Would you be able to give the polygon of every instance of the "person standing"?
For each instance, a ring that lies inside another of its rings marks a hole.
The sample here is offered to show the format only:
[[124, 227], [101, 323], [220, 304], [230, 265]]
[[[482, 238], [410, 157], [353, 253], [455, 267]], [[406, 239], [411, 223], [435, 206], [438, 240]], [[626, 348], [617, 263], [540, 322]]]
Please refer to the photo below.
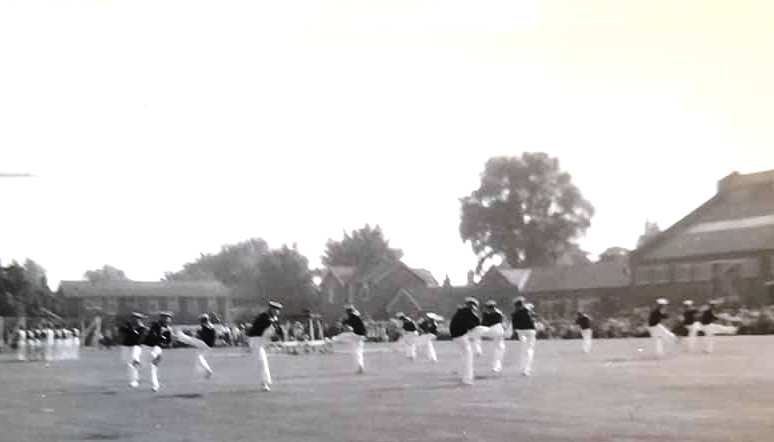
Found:
[[172, 329], [170, 327], [173, 315], [171, 312], [160, 312], [158, 320], [151, 325], [142, 343], [144, 345], [150, 348], [151, 362], [150, 368], [151, 378], [151, 385], [152, 391], [157, 392], [160, 387], [158, 374], [164, 348], [169, 348], [172, 343]]
[[536, 337], [535, 316], [533, 311], [525, 302], [525, 298], [521, 296], [514, 299], [514, 311], [512, 314], [512, 322], [514, 331], [520, 343], [520, 364], [519, 368], [523, 376], [530, 376], [532, 372], [532, 368], [536, 344]]
[[121, 343], [122, 347], [122, 358], [128, 367], [129, 385], [132, 388], [137, 388], [139, 384], [139, 369], [141, 362], [141, 356], [142, 350], [141, 345], [147, 331], [147, 327], [142, 322], [145, 316], [140, 313], [134, 312], [127, 323], [123, 325], [120, 329], [122, 339]]
[[16, 354], [16, 359], [19, 361], [27, 361], [27, 332], [23, 326], [19, 326], [15, 334]]
[[366, 339], [367, 331], [360, 314], [356, 308], [352, 305], [347, 305], [345, 308], [345, 317], [340, 321], [345, 330], [332, 338], [333, 342], [340, 343], [350, 344], [355, 366], [357, 374], [363, 374], [365, 370], [364, 363], [364, 344]]
[[701, 315], [701, 328], [704, 333], [704, 353], [712, 353], [714, 350], [714, 336], [716, 333], [716, 322], [718, 318], [715, 314], [714, 308], [717, 303], [715, 300], [711, 301], [705, 306]]
[[418, 345], [425, 345], [427, 350], [428, 359], [432, 362], [437, 362], [438, 360], [433, 341], [437, 340], [438, 330], [437, 331], [438, 321], [442, 320], [442, 317], [432, 312], [426, 312], [418, 322], [418, 326], [421, 333], [418, 339]]
[[582, 339], [582, 349], [584, 353], [590, 353], [592, 346], [592, 342], [593, 334], [591, 324], [591, 318], [587, 315], [580, 311], [578, 311], [576, 317], [576, 325], [579, 327]]
[[396, 344], [399, 348], [405, 349], [406, 357], [413, 361], [416, 357], [416, 339], [418, 336], [418, 330], [415, 322], [409, 317], [401, 312], [396, 314], [396, 317], [401, 323], [402, 334], [399, 340]]
[[648, 321], [649, 332], [654, 341], [655, 351], [657, 357], [662, 357], [664, 353], [664, 341], [672, 347], [677, 341], [676, 336], [663, 325], [662, 321], [668, 318], [668, 314], [666, 312], [666, 307], [669, 303], [667, 299], [663, 298], [659, 298], [656, 302], [656, 306], [651, 310]]
[[250, 349], [256, 359], [261, 380], [263, 391], [270, 391], [272, 382], [265, 345], [270, 344], [272, 336], [282, 334], [278, 321], [279, 313], [283, 307], [279, 302], [270, 301], [268, 309], [257, 316], [254, 321], [248, 332], [249, 342]]
[[701, 324], [699, 320], [699, 312], [693, 304], [693, 300], [685, 300], [683, 303], [684, 307], [683, 314], [683, 324], [687, 331], [688, 340], [687, 338], [688, 351], [694, 352], [698, 332], [701, 328]]
[[453, 340], [459, 348], [461, 352], [462, 377], [461, 381], [463, 385], [473, 385], [474, 381], [474, 369], [472, 343], [471, 340], [472, 335], [471, 331], [481, 324], [478, 315], [478, 299], [471, 297], [465, 298], [465, 304], [456, 310], [450, 322], [450, 333]]

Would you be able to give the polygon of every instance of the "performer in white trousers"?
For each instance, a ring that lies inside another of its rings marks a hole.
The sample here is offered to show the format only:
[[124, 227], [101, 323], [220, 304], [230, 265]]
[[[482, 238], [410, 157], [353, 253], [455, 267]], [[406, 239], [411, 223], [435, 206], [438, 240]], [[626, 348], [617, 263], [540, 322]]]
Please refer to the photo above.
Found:
[[279, 311], [283, 308], [282, 304], [271, 301], [267, 310], [257, 316], [248, 332], [250, 350], [256, 360], [263, 391], [270, 391], [272, 382], [268, 359], [265, 346], [269, 344], [273, 335], [278, 334], [281, 336], [282, 332], [278, 322]]
[[694, 306], [692, 300], [686, 300], [682, 302], [684, 306], [683, 315], [683, 324], [687, 331], [687, 342], [688, 350], [692, 352], [695, 350], [697, 336], [699, 331], [701, 328], [701, 324], [699, 320], [699, 312]]
[[584, 353], [590, 353], [592, 346], [593, 333], [591, 325], [591, 318], [587, 315], [580, 311], [578, 311], [576, 317], [576, 324], [580, 330], [582, 341], [582, 349]]
[[80, 339], [80, 332], [77, 327], [72, 329], [73, 339], [73, 349], [72, 358], [76, 360], [79, 359], [80, 353], [80, 348], [81, 344]]
[[730, 334], [736, 334], [739, 328], [732, 326], [726, 326], [716, 323], [719, 318], [715, 315], [714, 308], [718, 301], [710, 301], [708, 305], [703, 310], [701, 317], [701, 329], [704, 333], [704, 353], [712, 353], [714, 350], [714, 336], [719, 333]]
[[444, 319], [440, 316], [431, 312], [427, 312], [422, 319], [419, 320], [418, 326], [422, 334], [419, 336], [417, 345], [424, 345], [426, 348], [428, 359], [434, 363], [438, 361], [437, 355], [434, 346], [434, 342], [437, 338], [438, 332], [437, 328], [438, 322]]
[[494, 347], [493, 351], [492, 370], [495, 373], [499, 373], [502, 369], [502, 363], [505, 352], [505, 331], [503, 325], [503, 321], [504, 317], [502, 313], [497, 307], [496, 301], [490, 299], [486, 304], [482, 314], [481, 325], [475, 328], [472, 333], [472, 337], [474, 341], [474, 350], [476, 354], [480, 354], [482, 337], [492, 338]]
[[150, 368], [151, 386], [153, 392], [160, 390], [159, 375], [160, 364], [162, 360], [163, 348], [168, 348], [172, 345], [173, 334], [170, 326], [173, 315], [171, 312], [160, 312], [158, 320], [151, 325], [141, 344], [150, 348], [151, 361]]
[[205, 378], [211, 378], [213, 371], [205, 357], [209, 349], [215, 347], [217, 335], [216, 331], [210, 320], [209, 314], [204, 313], [200, 317], [200, 327], [197, 331], [197, 338], [207, 346], [197, 346], [197, 365], [204, 373]]
[[23, 326], [19, 326], [16, 335], [15, 339], [16, 345], [16, 357], [18, 361], [27, 361], [27, 349], [28, 351], [27, 342], [27, 332]]
[[536, 318], [532, 309], [532, 305], [526, 303], [524, 297], [520, 296], [514, 299], [514, 311], [512, 314], [512, 325], [520, 343], [520, 360], [519, 369], [523, 376], [530, 376], [532, 372], [532, 368], [536, 344], [536, 332], [535, 323]]
[[465, 305], [458, 308], [450, 322], [450, 333], [453, 340], [460, 350], [461, 354], [461, 383], [464, 385], [473, 385], [474, 381], [474, 370], [472, 340], [472, 331], [481, 324], [477, 313], [479, 304], [477, 299], [470, 297], [465, 299]]
[[44, 351], [43, 353], [45, 361], [53, 361], [55, 354], [60, 352], [59, 345], [54, 344], [59, 344], [56, 339], [55, 332], [52, 328], [51, 325], [47, 325], [44, 329], [45, 336], [43, 344], [44, 344]]
[[403, 349], [407, 358], [413, 361], [416, 359], [416, 354], [417, 338], [419, 335], [416, 323], [404, 313], [400, 312], [394, 316], [401, 322], [401, 327], [402, 333], [396, 345], [399, 349]]
[[141, 362], [141, 357], [142, 349], [141, 345], [144, 338], [147, 333], [147, 328], [141, 321], [146, 317], [140, 313], [135, 312], [131, 314], [130, 320], [125, 325], [120, 328], [121, 339], [122, 359], [126, 363], [128, 368], [129, 386], [136, 389], [139, 385], [139, 369]]
[[366, 339], [367, 332], [359, 312], [352, 304], [345, 306], [346, 317], [341, 322], [342, 326], [344, 327], [345, 331], [337, 335], [332, 338], [333, 342], [338, 343], [344, 343], [349, 345], [353, 356], [355, 369], [358, 374], [363, 374], [365, 370], [364, 361], [364, 343]]
[[677, 342], [677, 337], [666, 327], [660, 322], [669, 317], [665, 310], [668, 304], [668, 300], [664, 298], [660, 298], [656, 301], [656, 305], [650, 313], [648, 322], [649, 332], [654, 342], [654, 346], [657, 357], [662, 357], [664, 354], [664, 343], [666, 342], [671, 351]]

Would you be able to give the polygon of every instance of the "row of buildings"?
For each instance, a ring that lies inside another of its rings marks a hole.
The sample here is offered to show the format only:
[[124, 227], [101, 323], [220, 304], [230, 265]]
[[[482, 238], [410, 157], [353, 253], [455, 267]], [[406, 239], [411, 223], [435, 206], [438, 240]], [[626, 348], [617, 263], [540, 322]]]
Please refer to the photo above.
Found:
[[[600, 316], [611, 315], [650, 303], [657, 297], [678, 299], [690, 298], [700, 302], [713, 298], [722, 298], [728, 302], [754, 306], [774, 303], [774, 170], [746, 175], [734, 173], [720, 180], [715, 196], [622, 259], [585, 265], [515, 269], [493, 266], [478, 283], [462, 286], [440, 285], [428, 270], [410, 267], [400, 261], [386, 262], [365, 270], [352, 267], [330, 267], [323, 272], [316, 299], [310, 308], [330, 322], [341, 316], [343, 304], [352, 303], [370, 319], [385, 320], [400, 311], [410, 314], [431, 310], [448, 317], [466, 296], [497, 300], [501, 305], [508, 305], [516, 294], [526, 295], [546, 319], [568, 317], [579, 309]], [[235, 314], [234, 301], [225, 287], [215, 282], [126, 282], [92, 283], [85, 281], [64, 281], [60, 288], [61, 294], [69, 301], [70, 315], [82, 317], [90, 314], [117, 315], [130, 311], [174, 310], [182, 322], [194, 320], [201, 311], [214, 312], [228, 321]]]

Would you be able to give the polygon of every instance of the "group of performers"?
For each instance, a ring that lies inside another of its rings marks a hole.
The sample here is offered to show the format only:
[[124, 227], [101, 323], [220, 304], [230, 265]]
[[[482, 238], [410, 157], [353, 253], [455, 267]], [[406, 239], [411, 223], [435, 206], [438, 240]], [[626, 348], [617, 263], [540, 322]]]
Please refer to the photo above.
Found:
[[53, 361], [78, 359], [81, 344], [79, 331], [76, 327], [72, 329], [55, 327], [51, 324], [44, 324], [40, 327], [35, 329], [19, 326], [14, 334], [13, 343], [16, 349], [16, 360], [21, 361]]

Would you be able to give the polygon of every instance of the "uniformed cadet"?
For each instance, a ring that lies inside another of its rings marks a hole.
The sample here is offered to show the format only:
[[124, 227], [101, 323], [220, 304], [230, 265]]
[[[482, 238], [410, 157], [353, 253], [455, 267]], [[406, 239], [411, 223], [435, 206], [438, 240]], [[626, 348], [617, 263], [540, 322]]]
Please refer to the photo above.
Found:
[[687, 331], [687, 337], [688, 335], [687, 343], [689, 351], [694, 351], [698, 332], [701, 328], [701, 324], [699, 320], [699, 310], [693, 305], [693, 301], [689, 300], [685, 300], [683, 303], [684, 307], [683, 314], [683, 324]]
[[575, 323], [579, 327], [582, 339], [582, 349], [584, 353], [590, 353], [592, 347], [592, 343], [593, 333], [591, 325], [591, 318], [587, 315], [578, 310]]
[[80, 340], [80, 332], [78, 328], [74, 328], [72, 329], [73, 339], [73, 353], [72, 355], [73, 359], [79, 359], [81, 343]]
[[23, 326], [19, 326], [17, 330], [15, 338], [16, 346], [16, 359], [20, 361], [27, 361], [27, 352], [28, 348], [27, 343], [27, 332]]
[[34, 361], [40, 359], [40, 339], [39, 339], [41, 331], [37, 329], [28, 330], [27, 337], [27, 360]]
[[283, 306], [277, 302], [271, 301], [267, 310], [258, 315], [254, 321], [248, 332], [250, 349], [256, 360], [262, 385], [263, 391], [270, 391], [272, 382], [265, 346], [271, 342], [272, 336], [282, 333], [278, 320], [279, 313]]
[[359, 312], [353, 305], [346, 305], [345, 310], [346, 316], [342, 319], [341, 323], [345, 331], [333, 337], [332, 340], [337, 343], [345, 343], [350, 345], [356, 371], [359, 374], [364, 373], [364, 343], [366, 339], [366, 329]]
[[478, 316], [478, 299], [471, 297], [465, 298], [465, 305], [458, 308], [450, 322], [450, 333], [453, 340], [459, 348], [461, 352], [462, 377], [461, 381], [463, 385], [473, 385], [474, 381], [474, 373], [473, 352], [470, 332], [480, 325], [480, 320]]
[[437, 362], [438, 358], [435, 350], [433, 341], [437, 340], [438, 330], [437, 331], [438, 321], [442, 320], [443, 318], [436, 314], [431, 312], [426, 312], [418, 322], [418, 326], [421, 333], [418, 339], [418, 345], [424, 345], [426, 348], [428, 357], [431, 362]]
[[396, 314], [396, 318], [401, 322], [401, 327], [402, 333], [400, 339], [396, 344], [399, 348], [403, 348], [405, 351], [406, 357], [414, 361], [416, 357], [416, 343], [419, 333], [415, 322], [409, 317], [401, 312]]
[[530, 307], [531, 304], [526, 304], [524, 297], [520, 296], [514, 299], [514, 311], [512, 314], [512, 322], [514, 331], [516, 334], [520, 343], [520, 364], [519, 368], [522, 375], [527, 376], [531, 375], [536, 343], [536, 337], [535, 316], [533, 311]]
[[139, 384], [139, 369], [141, 362], [141, 356], [142, 350], [141, 345], [147, 331], [147, 327], [142, 323], [145, 316], [140, 313], [134, 312], [128, 322], [120, 328], [122, 351], [122, 357], [128, 368], [129, 386], [133, 388], [137, 388]]
[[715, 323], [718, 319], [714, 311], [714, 306], [718, 303], [715, 301], [710, 301], [704, 308], [701, 317], [701, 328], [704, 333], [704, 353], [712, 353], [714, 349], [714, 336], [716, 332]]
[[[200, 316], [200, 327], [196, 333], [196, 337], [207, 345], [207, 347], [211, 348], [215, 347], [217, 334], [215, 329], [210, 320], [210, 316], [205, 313]], [[209, 365], [205, 357], [207, 350], [202, 348], [203, 349], [197, 349], [197, 359], [198, 365], [204, 372], [204, 376], [209, 379], [212, 375], [213, 371]]]
[[43, 357], [45, 361], [50, 361], [54, 360], [54, 355], [55, 350], [56, 338], [55, 332], [50, 324], [47, 324], [44, 329], [44, 333], [43, 346], [44, 346]]
[[151, 387], [154, 392], [158, 391], [160, 387], [158, 375], [159, 367], [162, 359], [163, 349], [171, 347], [173, 336], [172, 330], [170, 326], [173, 315], [171, 312], [160, 312], [158, 320], [151, 325], [142, 343], [145, 346], [150, 348], [151, 362], [150, 366], [151, 380]]
[[672, 347], [677, 343], [677, 339], [675, 335], [660, 322], [669, 317], [665, 310], [668, 304], [668, 300], [664, 298], [659, 298], [656, 302], [656, 306], [652, 309], [648, 320], [649, 332], [654, 342], [656, 356], [660, 357], [664, 355], [664, 342], [665, 342]]
[[481, 345], [482, 337], [492, 338], [494, 345], [492, 368], [493, 373], [499, 373], [502, 369], [502, 363], [505, 352], [505, 339], [504, 341], [505, 330], [503, 324], [504, 317], [502, 313], [497, 307], [497, 303], [493, 299], [486, 302], [482, 315], [481, 324], [473, 332], [473, 337], [476, 353], [480, 355], [482, 351]]

